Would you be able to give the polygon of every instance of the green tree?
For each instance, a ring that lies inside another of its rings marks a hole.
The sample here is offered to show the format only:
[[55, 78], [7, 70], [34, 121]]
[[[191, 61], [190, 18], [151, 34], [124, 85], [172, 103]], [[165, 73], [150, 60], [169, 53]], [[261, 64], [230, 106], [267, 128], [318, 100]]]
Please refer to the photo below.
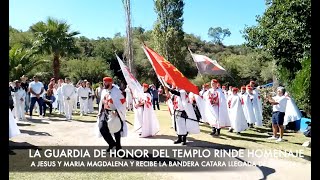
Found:
[[311, 0], [268, 0], [267, 2], [268, 8], [262, 16], [257, 17], [258, 26], [246, 27], [244, 31], [244, 36], [248, 42], [248, 46], [249, 46], [264, 50], [271, 54], [277, 67], [277, 73], [282, 83], [292, 90], [292, 96], [298, 100], [300, 107], [307, 111], [311, 108], [310, 103], [311, 82], [309, 77], [311, 72], [307, 61], [311, 61], [311, 52]]
[[48, 18], [46, 22], [39, 22], [35, 24], [30, 27], [31, 32], [33, 32], [37, 40], [34, 42], [34, 46], [39, 53], [47, 53], [53, 55], [53, 72], [55, 79], [59, 79], [60, 63], [60, 58], [69, 55], [79, 53], [79, 48], [75, 44], [75, 40], [74, 36], [78, 35], [80, 33], [76, 31], [70, 31], [70, 26], [65, 22], [57, 20], [52, 18]]
[[216, 28], [210, 27], [208, 31], [208, 36], [213, 39], [212, 42], [216, 44], [222, 44], [222, 40], [223, 41], [225, 37], [229, 37], [231, 34], [230, 30], [228, 28], [224, 29], [223, 29], [220, 27], [214, 27]]
[[155, 50], [161, 55], [169, 61], [175, 66], [184, 74], [186, 74], [185, 67], [184, 69], [184, 64], [186, 52], [184, 37], [183, 27], [183, 10], [184, 4], [183, 0], [155, 0], [155, 11], [157, 14], [157, 20], [154, 27], [153, 32], [153, 36], [155, 44]]
[[268, 7], [263, 15], [257, 17], [258, 26], [246, 27], [244, 31], [244, 36], [248, 42], [248, 45], [253, 47], [262, 48], [270, 53], [275, 58], [277, 66], [282, 70], [288, 70], [287, 77], [280, 77], [282, 80], [289, 81], [293, 80], [297, 71], [301, 69], [301, 64], [300, 60], [306, 55], [310, 55], [311, 49], [311, 0], [267, 0]]
[[23, 75], [27, 74], [30, 72], [39, 65], [41, 65], [48, 62], [49, 61], [47, 61], [35, 56], [33, 51], [22, 48], [20, 44], [16, 44], [16, 45], [12, 47], [9, 51], [9, 78], [12, 80], [18, 79]]
[[86, 58], [82, 59], [74, 59], [66, 61], [62, 61], [64, 65], [62, 69], [63, 74], [70, 77], [75, 82], [76, 82], [81, 79], [86, 79], [90, 82], [96, 83], [102, 81], [103, 77], [107, 76], [111, 76], [114, 74], [110, 70], [109, 64], [105, 63], [104, 59], [98, 58]]

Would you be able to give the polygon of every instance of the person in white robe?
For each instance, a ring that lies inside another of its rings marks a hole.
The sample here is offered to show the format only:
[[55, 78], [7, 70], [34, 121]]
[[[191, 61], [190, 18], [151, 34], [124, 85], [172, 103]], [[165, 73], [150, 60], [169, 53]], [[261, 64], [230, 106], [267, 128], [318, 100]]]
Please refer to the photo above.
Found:
[[109, 146], [107, 150], [108, 152], [116, 146], [116, 150], [121, 149], [121, 137], [126, 137], [128, 133], [128, 129], [126, 121], [126, 104], [124, 94], [123, 96], [122, 91], [115, 86], [111, 77], [103, 77], [104, 88], [101, 94], [101, 100], [99, 104], [99, 113], [97, 119], [98, 137], [102, 136]]
[[214, 113], [217, 119], [216, 118], [216, 123], [213, 127], [211, 135], [215, 135], [219, 136], [221, 128], [230, 127], [230, 121], [228, 112], [227, 101], [221, 89], [217, 87], [218, 82], [216, 79], [212, 79], [211, 84], [212, 88], [211, 89], [210, 88], [208, 93], [211, 104], [213, 108]]
[[86, 89], [87, 87], [89, 92], [88, 101], [88, 113], [92, 113], [94, 112], [94, 108], [93, 103], [94, 105], [93, 101], [94, 103], [94, 95], [95, 97], [94, 91], [92, 87], [90, 82], [86, 82]]
[[80, 116], [87, 115], [88, 111], [88, 101], [90, 89], [86, 87], [86, 84], [83, 80], [81, 83], [81, 86], [78, 88], [77, 93], [79, 97], [80, 105]]
[[223, 85], [221, 89], [223, 93], [224, 94], [226, 99], [228, 99], [228, 93], [226, 89], [226, 86]]
[[61, 91], [62, 91], [63, 100], [64, 104], [64, 109], [66, 120], [70, 120], [72, 119], [72, 115], [74, 103], [75, 89], [73, 85], [70, 80], [70, 78], [65, 78], [65, 83], [62, 87]]
[[283, 125], [286, 126], [288, 125], [288, 123], [296, 121], [301, 119], [302, 118], [302, 114], [295, 102], [292, 98], [293, 97], [290, 97], [289, 93], [286, 92], [285, 95], [286, 99], [287, 97], [287, 102], [285, 112], [284, 121]]
[[73, 102], [73, 112], [76, 113], [77, 113], [77, 111], [79, 99], [77, 92], [76, 84], [72, 83], [74, 87], [74, 91]]
[[133, 99], [131, 91], [129, 87], [129, 86], [128, 84], [125, 90], [126, 96], [126, 107], [127, 111], [133, 111]]
[[241, 89], [242, 94], [241, 97], [241, 103], [243, 108], [244, 114], [246, 118], [248, 125], [248, 126], [253, 127], [253, 125], [256, 121], [255, 115], [254, 114], [253, 105], [248, 92], [247, 92], [250, 87], [242, 86]]
[[17, 80], [13, 83], [15, 83], [14, 101], [15, 111], [15, 118], [18, 120], [22, 120], [22, 121], [26, 120], [25, 115], [25, 102], [26, 94], [25, 90], [21, 87], [21, 85], [20, 81]]
[[57, 96], [58, 106], [59, 114], [63, 114], [64, 112], [64, 107], [63, 96], [61, 90], [62, 87], [64, 83], [63, 79], [60, 79], [58, 83]]
[[229, 116], [231, 124], [231, 126], [229, 130], [229, 132], [233, 132], [234, 131], [240, 134], [240, 132], [246, 130], [248, 127], [245, 115], [244, 114], [243, 109], [241, 103], [241, 99], [238, 95], [238, 88], [233, 87], [233, 95], [229, 97], [228, 104], [229, 112]]
[[233, 95], [232, 90], [233, 87], [231, 86], [229, 86], [227, 93], [228, 96], [232, 96]]
[[171, 122], [171, 128], [174, 128], [174, 123], [175, 125], [174, 120], [174, 108], [173, 101], [174, 95], [169, 92], [169, 94], [164, 96], [166, 96], [166, 103], [168, 107], [168, 110], [170, 114]]
[[[262, 123], [262, 114], [260, 110], [258, 96], [255, 94], [253, 94], [253, 89], [250, 85], [248, 86], [247, 87], [247, 91], [249, 95], [250, 99], [252, 103], [253, 110], [255, 118], [255, 126], [260, 126], [264, 125]], [[253, 127], [253, 125], [250, 126]]]
[[141, 108], [142, 110], [142, 112], [138, 118], [138, 120], [134, 120], [141, 126], [139, 129], [139, 133], [140, 137], [146, 137], [155, 136], [159, 131], [159, 122], [156, 116], [153, 108], [152, 105], [151, 99], [152, 99], [151, 95], [147, 92], [149, 87], [149, 85], [144, 83], [143, 85], [144, 91], [143, 97], [141, 97], [141, 100], [134, 106], [137, 108]]
[[255, 97], [255, 101], [254, 104], [257, 105], [258, 108], [256, 112], [255, 111], [256, 116], [256, 120], [257, 120], [255, 124], [257, 126], [262, 126], [263, 115], [262, 102], [260, 94], [260, 91], [258, 87], [255, 87], [256, 85], [255, 81], [250, 81], [249, 85], [252, 87], [252, 93]]
[[16, 136], [21, 134], [21, 133], [16, 123], [16, 119], [15, 121], [13, 114], [9, 108], [9, 139]]
[[199, 122], [197, 118], [191, 103], [189, 101], [188, 95], [186, 91], [184, 90], [175, 89], [175, 86], [173, 86], [169, 90], [169, 86], [166, 84], [165, 88], [165, 92], [168, 96], [170, 91], [174, 96], [173, 105], [174, 103], [174, 115], [175, 129], [178, 136], [178, 139], [173, 143], [176, 144], [181, 143], [182, 145], [186, 145], [186, 139], [188, 134], [196, 134], [200, 133]]

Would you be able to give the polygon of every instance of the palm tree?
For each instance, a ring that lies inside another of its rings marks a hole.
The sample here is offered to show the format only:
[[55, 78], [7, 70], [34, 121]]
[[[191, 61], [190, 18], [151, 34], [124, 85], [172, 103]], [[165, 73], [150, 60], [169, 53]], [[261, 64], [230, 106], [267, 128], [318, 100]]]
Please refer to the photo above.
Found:
[[60, 68], [60, 58], [69, 55], [74, 54], [79, 52], [79, 48], [75, 44], [75, 40], [74, 36], [81, 34], [75, 30], [70, 32], [70, 26], [66, 22], [54, 19], [49, 17], [46, 22], [39, 22], [35, 24], [30, 27], [31, 32], [35, 33], [36, 40], [34, 43], [34, 47], [38, 53], [47, 53], [53, 55], [53, 73], [56, 80], [59, 78]]
[[34, 56], [36, 54], [30, 50], [25, 49], [20, 47], [20, 45], [14, 45], [9, 51], [9, 75], [11, 80], [15, 80], [24, 75], [28, 73], [32, 70], [37, 66], [48, 62], [47, 60], [43, 60]]

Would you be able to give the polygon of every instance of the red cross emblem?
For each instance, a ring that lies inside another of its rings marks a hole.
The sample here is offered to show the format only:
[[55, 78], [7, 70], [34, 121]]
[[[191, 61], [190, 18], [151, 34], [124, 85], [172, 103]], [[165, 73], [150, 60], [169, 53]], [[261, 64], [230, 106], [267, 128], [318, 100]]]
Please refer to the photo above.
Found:
[[186, 102], [189, 103], [190, 103], [189, 100], [188, 94], [185, 94]]
[[173, 100], [174, 109], [178, 109], [178, 103], [176, 99], [178, 97], [174, 96], [174, 102]]
[[107, 94], [104, 98], [104, 103], [105, 109], [109, 109], [111, 107], [108, 105], [113, 104], [113, 101], [109, 94]]
[[228, 107], [231, 108], [231, 104], [232, 98], [228, 101]]
[[147, 97], [147, 100], [145, 102], [148, 109], [151, 105], [151, 101], [150, 97]]
[[241, 104], [244, 105], [244, 101], [242, 97], [241, 100]]

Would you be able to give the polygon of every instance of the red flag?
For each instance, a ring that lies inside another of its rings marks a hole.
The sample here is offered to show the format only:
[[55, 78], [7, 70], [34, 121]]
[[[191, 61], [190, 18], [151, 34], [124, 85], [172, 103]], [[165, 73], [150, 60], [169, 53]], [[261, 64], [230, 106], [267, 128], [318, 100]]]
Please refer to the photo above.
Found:
[[156, 74], [169, 84], [175, 85], [176, 86], [189, 92], [193, 92], [195, 94], [199, 94], [199, 92], [198, 87], [191, 83], [179, 70], [163, 57], [158, 54], [150, 48], [149, 49], [146, 45], [142, 48], [144, 49], [147, 56], [153, 66], [156, 73]]

